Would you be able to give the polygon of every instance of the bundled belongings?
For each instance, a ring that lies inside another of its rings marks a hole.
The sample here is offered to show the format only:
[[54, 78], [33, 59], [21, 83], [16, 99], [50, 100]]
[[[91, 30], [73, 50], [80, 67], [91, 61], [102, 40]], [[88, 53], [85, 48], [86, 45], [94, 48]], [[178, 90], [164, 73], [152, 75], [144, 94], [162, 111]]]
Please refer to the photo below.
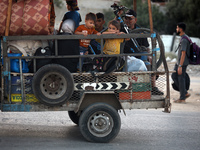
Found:
[[24, 57], [25, 56], [34, 56], [34, 55], [36, 51], [39, 47], [43, 47], [43, 48], [48, 46], [48, 42], [47, 41], [33, 40], [19, 40], [15, 41], [8, 41], [8, 51], [10, 51], [12, 53], [22, 53]]
[[[79, 55], [79, 40], [69, 39], [71, 40], [58, 40], [58, 54], [59, 56], [70, 55]], [[79, 61], [79, 59], [77, 58], [59, 58], [57, 59], [53, 59], [53, 63], [59, 64], [67, 68], [70, 72], [75, 73], [73, 72], [77, 72], [77, 65]], [[61, 35], [68, 35], [68, 33], [61, 33]], [[53, 47], [53, 52], [55, 52], [55, 44]]]
[[137, 58], [133, 56], [128, 56], [127, 61], [127, 70], [128, 72], [139, 71], [147, 71], [147, 69], [144, 62], [140, 59]]
[[[11, 52], [7, 54], [9, 55], [7, 56], [49, 56], [51, 55], [51, 51], [49, 47], [48, 41], [34, 40], [18, 40], [16, 41], [8, 41], [8, 52]], [[33, 72], [33, 59], [24, 59], [22, 64], [24, 69], [25, 68], [23, 72]], [[36, 64], [36, 70], [37, 70], [41, 67], [45, 65], [50, 63], [51, 61], [48, 59], [37, 59]], [[28, 64], [29, 64], [29, 69], [25, 69], [28, 67]], [[16, 62], [19, 62], [18, 58]], [[15, 65], [13, 65], [11, 64], [11, 67]], [[26, 63], [27, 65], [27, 66], [24, 66]], [[11, 69], [11, 71], [13, 71], [12, 68]], [[19, 64], [20, 63], [16, 64], [19, 65]], [[16, 70], [15, 72], [17, 72]], [[14, 63], [14, 60], [13, 61]], [[30, 71], [27, 71], [28, 70]]]
[[[176, 73], [172, 73], [171, 78], [172, 76], [173, 83], [172, 84], [172, 88], [177, 91], [180, 91], [179, 88], [178, 74], [175, 72]], [[186, 90], [189, 90], [190, 86], [190, 78], [188, 74], [186, 72], [185, 80]]]
[[[54, 9], [53, 0], [18, 0], [12, 2], [11, 17], [9, 28], [9, 35], [47, 35], [51, 33], [53, 31], [55, 19], [55, 14]], [[0, 36], [3, 36], [5, 33], [7, 17], [8, 17], [8, 4], [9, 4], [8, 0], [0, 0]]]
[[[70, 55], [78, 55], [80, 54], [79, 49], [79, 40], [77, 39], [67, 39], [63, 40], [58, 40], [58, 48], [57, 46], [58, 54], [59, 56]], [[67, 68], [71, 73], [77, 72], [77, 65], [79, 61], [79, 59], [77, 58], [59, 58], [57, 59], [52, 59], [53, 63], [59, 64]], [[72, 19], [68, 19], [64, 21], [61, 28], [63, 32], [58, 34], [62, 35], [70, 35], [74, 34], [75, 27], [75, 23]], [[55, 53], [55, 44], [54, 42], [53, 49], [53, 53]]]
[[[44, 47], [43, 49], [43, 47], [39, 47], [36, 51], [34, 55], [35, 56], [45, 56], [43, 57], [47, 56], [51, 56], [52, 55], [52, 51], [50, 47], [48, 46]], [[42, 67], [46, 65], [51, 63], [52, 59], [48, 58], [43, 58], [45, 59], [37, 59], [36, 62], [36, 71]], [[34, 63], [32, 59], [31, 62], [29, 66], [29, 72], [34, 72]]]

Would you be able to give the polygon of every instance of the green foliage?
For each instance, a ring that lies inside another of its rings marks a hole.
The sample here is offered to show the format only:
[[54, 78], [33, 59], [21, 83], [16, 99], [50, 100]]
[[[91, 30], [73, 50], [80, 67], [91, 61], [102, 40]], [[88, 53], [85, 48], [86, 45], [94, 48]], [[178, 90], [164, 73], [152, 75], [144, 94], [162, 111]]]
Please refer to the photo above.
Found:
[[[177, 31], [176, 30], [176, 24], [179, 22], [185, 22], [187, 25], [186, 33], [190, 36], [196, 37], [200, 37], [200, 0], [171, 0], [167, 3], [166, 8], [166, 14], [163, 14], [163, 13], [159, 11], [159, 7], [152, 5], [152, 10], [153, 24], [154, 30], [155, 30], [162, 33], [168, 34], [172, 34]], [[137, 0], [137, 22], [140, 26], [145, 28], [149, 28], [149, 20], [148, 7], [147, 0], [143, 1], [141, 0]], [[129, 9], [133, 9], [133, 0], [121, 0], [120, 4], [125, 6], [129, 8]], [[111, 11], [108, 11], [104, 12], [107, 20], [105, 21], [108, 21], [114, 18], [113, 11], [109, 10]]]
[[166, 25], [166, 33], [171, 34], [174, 32], [175, 32], [177, 22], [184, 22], [188, 25], [187, 26], [186, 32], [189, 36], [200, 37], [200, 8], [200, 1], [198, 0], [172, 0], [174, 1], [170, 1], [167, 5], [167, 11], [166, 16], [168, 17], [168, 21]]
[[110, 10], [104, 10], [103, 14], [104, 12], [104, 18], [105, 22], [104, 27], [107, 27], [109, 21], [114, 19], [115, 17], [115, 16], [112, 9], [108, 9]]
[[60, 8], [61, 8], [63, 3], [62, 4], [62, 0], [53, 0], [55, 5]]
[[[143, 3], [142, 0], [137, 0], [137, 24], [141, 26], [142, 27], [146, 28], [150, 28], [149, 22], [148, 5], [147, 0]], [[163, 26], [165, 23], [165, 17], [163, 13], [159, 11], [159, 8], [155, 6], [152, 6], [152, 7], [153, 25], [155, 30], [161, 32], [165, 31]], [[128, 9], [133, 9], [133, 0], [121, 0], [120, 6], [121, 5], [128, 7]], [[111, 9], [108, 11], [104, 11], [106, 23], [109, 20], [113, 19], [114, 17], [113, 11]]]

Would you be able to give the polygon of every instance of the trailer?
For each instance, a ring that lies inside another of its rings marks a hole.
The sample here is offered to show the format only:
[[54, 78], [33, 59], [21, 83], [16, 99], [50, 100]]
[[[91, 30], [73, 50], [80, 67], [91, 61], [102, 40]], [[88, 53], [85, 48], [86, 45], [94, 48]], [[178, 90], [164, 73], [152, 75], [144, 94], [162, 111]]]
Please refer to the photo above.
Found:
[[[164, 46], [159, 34], [151, 30], [142, 28], [133, 30], [130, 34], [118, 35], [88, 35], [87, 37], [79, 35], [49, 35], [13, 36], [4, 36], [2, 37], [1, 68], [1, 91], [0, 110], [3, 112], [21, 112], [44, 111], [68, 111], [69, 116], [72, 121], [79, 126], [81, 133], [86, 140], [94, 142], [108, 142], [114, 139], [119, 133], [121, 126], [121, 120], [118, 113], [121, 112], [125, 113], [126, 109], [158, 109], [162, 108], [164, 113], [165, 112], [169, 113], [171, 110], [169, 76], [169, 72], [165, 56]], [[79, 61], [79, 66], [82, 66], [81, 59], [84, 58], [89, 58], [93, 59], [99, 57], [103, 58], [108, 57], [123, 58], [124, 62], [123, 70], [113, 71], [107, 74], [104, 72], [85, 72], [80, 68], [79, 72], [72, 73], [66, 68], [60, 64], [52, 63], [47, 64], [37, 69], [38, 64], [37, 61], [42, 60], [66, 59], [77, 58]], [[113, 39], [115, 38], [129, 38], [133, 39], [140, 38], [148, 38], [151, 42], [151, 51], [144, 53], [138, 53], [126, 54], [122, 52], [120, 54], [112, 55], [103, 55], [103, 44], [104, 39]], [[97, 55], [59, 55], [58, 45], [60, 40], [77, 40], [80, 39], [101, 39], [101, 53]], [[54, 42], [53, 46], [55, 49], [55, 53], [47, 56], [28, 56], [16, 55], [8, 52], [9, 42], [14, 41], [23, 41], [21, 40], [43, 41]], [[127, 61], [130, 56], [152, 56], [152, 62], [148, 67], [148, 71], [128, 71]], [[154, 77], [155, 76], [159, 77], [155, 82], [156, 86], [164, 93], [159, 95], [152, 93]], [[26, 69], [27, 61], [32, 61], [33, 65], [33, 72], [29, 73]], [[158, 68], [162, 65], [164, 69], [160, 71]]]

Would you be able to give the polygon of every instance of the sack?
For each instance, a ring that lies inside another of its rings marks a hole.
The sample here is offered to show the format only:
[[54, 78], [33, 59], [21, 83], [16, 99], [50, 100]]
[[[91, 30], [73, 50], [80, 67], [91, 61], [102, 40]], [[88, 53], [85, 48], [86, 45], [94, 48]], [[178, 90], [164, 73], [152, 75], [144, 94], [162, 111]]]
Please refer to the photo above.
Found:
[[[178, 83], [180, 83], [178, 81], [178, 77], [177, 73], [172, 73], [172, 75], [171, 76], [174, 82], [173, 84], [172, 82], [172, 87], [174, 90], [179, 91], [179, 85], [176, 85], [175, 82]], [[190, 86], [190, 79], [188, 74], [186, 72], [185, 80], [186, 90], [189, 90]]]
[[[52, 52], [49, 46], [48, 46], [44, 48], [40, 47], [37, 49], [34, 55], [35, 56], [51, 56]], [[44, 58], [46, 59], [37, 59], [36, 62], [36, 71], [43, 66], [47, 64], [50, 64], [52, 60], [53, 59], [48, 59]], [[33, 61], [32, 59], [30, 66], [29, 64], [29, 68], [30, 72], [33, 72], [33, 68], [34, 70], [33, 65]]]
[[182, 40], [184, 38], [188, 40], [190, 43], [190, 55], [188, 56], [189, 60], [189, 64], [195, 65], [199, 65], [200, 63], [200, 47], [191, 41], [192, 40], [187, 37], [187, 36], [183, 36], [185, 37], [182, 37]]
[[128, 72], [137, 71], [147, 71], [147, 69], [145, 63], [143, 61], [132, 56], [128, 56], [127, 63], [127, 70]]

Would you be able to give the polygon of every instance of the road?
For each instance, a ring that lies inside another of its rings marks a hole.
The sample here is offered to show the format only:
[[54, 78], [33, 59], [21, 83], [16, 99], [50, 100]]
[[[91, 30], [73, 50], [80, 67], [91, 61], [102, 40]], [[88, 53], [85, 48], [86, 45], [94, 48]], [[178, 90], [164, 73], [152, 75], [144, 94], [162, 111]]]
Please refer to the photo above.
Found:
[[122, 112], [120, 113], [122, 124], [120, 132], [116, 138], [109, 143], [91, 143], [86, 141], [79, 132], [79, 128], [70, 121], [67, 112], [40, 112], [18, 113], [0, 113], [0, 150], [71, 150], [72, 149], [83, 150], [93, 149], [98, 150], [123, 150], [121, 149], [130, 150], [170, 150], [200, 150], [200, 112], [173, 111], [170, 113], [163, 113], [161, 109], [157, 110], [128, 110], [126, 116]]

